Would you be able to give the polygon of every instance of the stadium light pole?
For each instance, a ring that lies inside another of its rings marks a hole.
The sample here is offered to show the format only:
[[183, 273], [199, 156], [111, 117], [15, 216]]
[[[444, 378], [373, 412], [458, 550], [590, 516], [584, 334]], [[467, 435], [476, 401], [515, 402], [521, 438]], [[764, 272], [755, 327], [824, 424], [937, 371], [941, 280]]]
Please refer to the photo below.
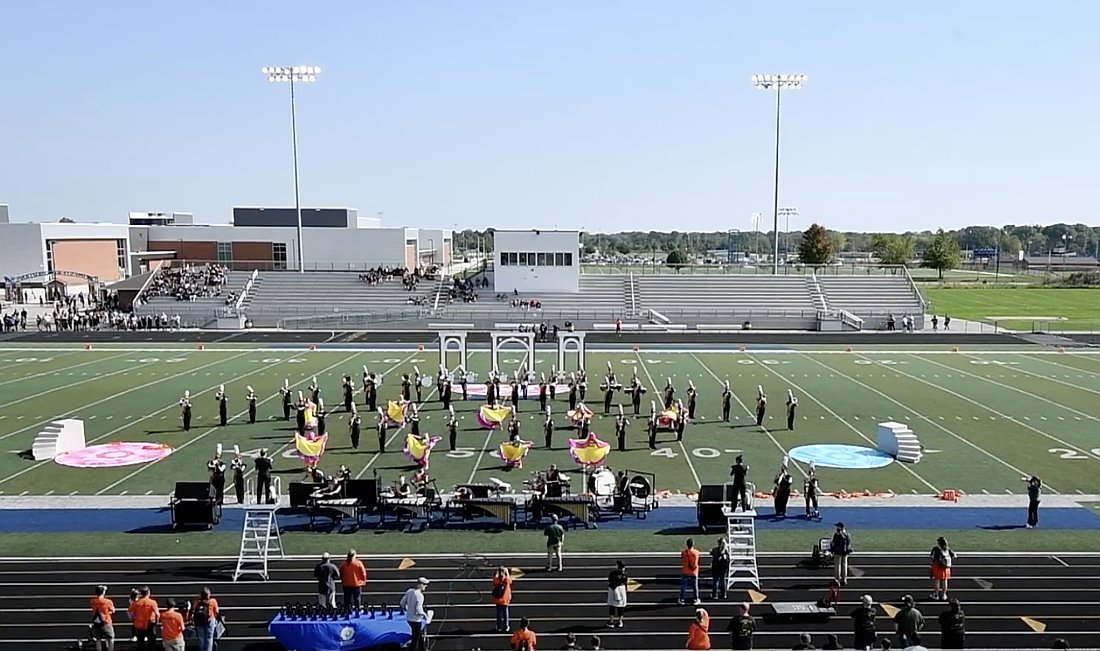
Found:
[[776, 90], [776, 120], [774, 190], [773, 212], [774, 222], [774, 250], [773, 273], [778, 275], [779, 234], [778, 228], [779, 208], [779, 199], [780, 123], [781, 95], [784, 90], [797, 90], [802, 88], [807, 79], [807, 75], [773, 74], [753, 75], [751, 79], [756, 88], [762, 90]]
[[290, 94], [292, 136], [292, 148], [294, 179], [295, 207], [297, 220], [298, 258], [299, 272], [304, 274], [304, 247], [299, 187], [296, 128], [295, 83], [310, 83], [316, 80], [321, 71], [319, 67], [309, 66], [276, 66], [262, 68], [262, 73], [268, 76], [269, 82], [289, 82]]
[[800, 213], [797, 208], [791, 207], [786, 207], [778, 209], [778, 214], [785, 217], [784, 237], [786, 252], [788, 255], [790, 252], [790, 237], [789, 233], [790, 229], [790, 220], [791, 216], [798, 217]]

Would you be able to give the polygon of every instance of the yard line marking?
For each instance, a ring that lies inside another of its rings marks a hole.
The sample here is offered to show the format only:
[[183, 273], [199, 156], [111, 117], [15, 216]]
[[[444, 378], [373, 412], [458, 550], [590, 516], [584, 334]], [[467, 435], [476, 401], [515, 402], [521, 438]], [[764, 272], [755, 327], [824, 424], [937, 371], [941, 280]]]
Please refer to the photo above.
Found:
[[[1016, 391], [1023, 394], [1093, 420], [1100, 422], [1100, 419], [1078, 411], [1056, 402], [1020, 389], [991, 380], [972, 373], [964, 374], [980, 379], [997, 386]], [[920, 379], [901, 371], [902, 375], [907, 375], [916, 381], [932, 386], [941, 391], [952, 395], [985, 410], [1002, 417], [1007, 418], [1004, 414], [993, 408], [949, 389]], [[1084, 454], [1094, 459], [1100, 460], [1100, 455], [1094, 454], [1088, 449], [1076, 446], [1064, 440], [1029, 425], [1015, 421], [1025, 428], [1060, 444], [1079, 453]], [[923, 360], [928, 363], [951, 368], [937, 362], [929, 360]]]
[[[468, 479], [467, 483], [473, 483], [476, 473], [487, 450], [493, 434], [495, 433], [495, 429], [489, 429], [485, 440], [476, 460], [473, 468]], [[521, 366], [525, 366], [529, 356], [525, 353], [521, 360]]]
[[[148, 419], [161, 412], [179, 406], [177, 401], [169, 405], [118, 427], [98, 437], [88, 440], [86, 444], [94, 443], [112, 436], [126, 428]], [[52, 460], [44, 460], [1, 479], [0, 484], [5, 483], [24, 474], [41, 467], [52, 462]], [[248, 353], [244, 353], [227, 358], [211, 362], [205, 366], [222, 363], [240, 357]], [[193, 395], [197, 396], [216, 389], [217, 384]], [[167, 375], [164, 379], [142, 385], [146, 387], [170, 379]], [[115, 394], [112, 398], [129, 392], [129, 390]], [[95, 418], [94, 414], [89, 418]]]
[[1056, 556], [1051, 556], [1050, 558], [1055, 561], [1066, 567], [1070, 567], [1070, 565], [1058, 557]]
[[[1079, 373], [1086, 373], [1094, 377], [1100, 377], [1100, 372], [1092, 371], [1058, 363], [1059, 362], [1042, 359], [1037, 357], [1033, 357], [1029, 354], [1027, 358], [1043, 363], [1066, 369], [1070, 369]], [[1071, 357], [1076, 357], [1076, 355], [1071, 355]]]
[[[145, 383], [117, 393], [94, 402], [70, 409], [52, 418], [40, 421], [34, 424], [1, 436], [0, 441], [21, 433], [49, 423], [55, 420], [65, 418], [84, 410], [115, 399], [119, 397], [177, 377], [173, 375], [167, 375], [163, 378]], [[245, 352], [198, 367], [200, 369], [216, 364], [239, 358], [250, 353]], [[94, 414], [89, 418], [95, 418]]]
[[[97, 496], [102, 495], [148, 469], [156, 466], [159, 462], [168, 457], [161, 457], [137, 469], [95, 493]], [[210, 428], [174, 449], [175, 453], [196, 443], [215, 431], [221, 430], [220, 425]], [[345, 357], [340, 359], [335, 363], [318, 372], [318, 374], [328, 371], [344, 363], [349, 358]], [[281, 396], [276, 393], [256, 402], [258, 406]], [[231, 417], [234, 421], [248, 414], [248, 408]], [[240, 376], [236, 376], [233, 380], [238, 381], [242, 378], [258, 373], [260, 369], [258, 368], [254, 371]], [[302, 379], [291, 386], [297, 386], [306, 381]], [[268, 367], [277, 365], [278, 363], [268, 365]]]
[[[124, 356], [127, 353], [122, 353], [114, 356], [95, 359], [90, 361], [55, 369], [11, 380], [0, 382], [1, 386], [51, 374], [55, 374], [88, 365], [102, 362]], [[26, 363], [34, 363], [32, 362], [23, 362]], [[71, 375], [74, 373], [68, 373]]]
[[[96, 379], [114, 376], [123, 373], [130, 369], [122, 369], [117, 371], [100, 376], [97, 374], [96, 378], [85, 379], [63, 385], [58, 386], [42, 391], [35, 392], [34, 396], [27, 396], [9, 403], [0, 405], [0, 409], [8, 408], [30, 399], [35, 398], [58, 391], [78, 386]], [[115, 359], [124, 355], [118, 355], [107, 358], [98, 360], [95, 363], [102, 361], [107, 361], [111, 359]], [[36, 377], [49, 374], [43, 373], [35, 376], [31, 376], [21, 379], [29, 379], [29, 377]], [[161, 362], [156, 362], [145, 364], [147, 366]]]
[[[853, 382], [906, 410], [940, 430], [1015, 472], [1018, 476], [1029, 477], [1031, 474], [1013, 465], [933, 420], [905, 404], [875, 388], [857, 380], [837, 370], [839, 375]], [[810, 355], [804, 355], [813, 362], [831, 370], [835, 370]], [[1044, 483], [1045, 487], [1055, 494], [1060, 493], [1048, 484]]]
[[[693, 463], [682, 441], [678, 441], [683, 457], [687, 462], [689, 468], [698, 487], [702, 486], [701, 480]], [[635, 354], [654, 391], [658, 391], [658, 385], [654, 383], [653, 379], [640, 353], [641, 352], [635, 351]], [[722, 380], [714, 376], [721, 384]], [[707, 369], [708, 373], [711, 370]], [[733, 395], [736, 399], [736, 394]], [[711, 371], [712, 377], [714, 375]]]
[[[832, 416], [838, 420], [851, 430], [858, 436], [876, 448], [878, 443], [860, 431], [816, 397], [812, 394], [793, 382], [789, 382], [791, 386], [816, 403]], [[901, 464], [900, 467], [908, 472], [916, 479], [929, 488], [933, 493], [940, 494], [939, 489], [910, 468], [908, 464]], [[767, 365], [763, 365], [767, 370], [773, 370]]]
[[[1100, 396], [1100, 391], [1098, 391], [1075, 384], [1055, 379], [1052, 375], [1050, 381], [1072, 388], [1095, 394]], [[1004, 385], [990, 380], [992, 383], [1021, 392], [1041, 400], [1048, 401], [1048, 399], [1009, 385]], [[1021, 368], [1014, 369], [1024, 374], [1042, 379], [1048, 379], [1044, 375]], [[1053, 404], [1059, 404], [1053, 401], [1049, 401]], [[939, 364], [936, 362], [930, 362], [934, 364]], [[1066, 375], [1067, 378], [1071, 376]], [[972, 358], [972, 356], [967, 356]]]

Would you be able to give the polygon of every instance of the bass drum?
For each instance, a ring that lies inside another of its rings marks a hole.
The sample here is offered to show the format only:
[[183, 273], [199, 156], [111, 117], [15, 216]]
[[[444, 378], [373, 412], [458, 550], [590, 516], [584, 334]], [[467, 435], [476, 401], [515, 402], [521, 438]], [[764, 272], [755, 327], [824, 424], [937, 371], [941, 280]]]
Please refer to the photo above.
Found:
[[420, 377], [419, 383], [421, 387], [426, 388], [431, 387], [433, 383], [433, 378], [428, 375], [424, 375]]
[[614, 494], [616, 484], [614, 472], [606, 468], [600, 468], [593, 473], [589, 478], [588, 485], [589, 492], [597, 498], [611, 498]]

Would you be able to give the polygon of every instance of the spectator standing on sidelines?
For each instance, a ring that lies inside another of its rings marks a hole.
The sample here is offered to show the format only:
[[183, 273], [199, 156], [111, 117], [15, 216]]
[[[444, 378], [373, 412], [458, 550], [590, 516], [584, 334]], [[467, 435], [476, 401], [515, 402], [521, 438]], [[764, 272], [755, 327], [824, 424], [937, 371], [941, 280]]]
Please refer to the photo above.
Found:
[[512, 597], [512, 588], [513, 580], [507, 567], [501, 566], [497, 570], [493, 578], [492, 600], [495, 605], [496, 619], [495, 631], [500, 632], [507, 632], [510, 628], [510, 604]]
[[723, 600], [727, 598], [728, 584], [728, 572], [731, 561], [726, 538], [719, 538], [717, 546], [712, 549], [710, 553], [711, 557], [711, 569], [712, 579], [711, 600]]
[[531, 630], [528, 618], [521, 618], [520, 627], [512, 634], [510, 642], [513, 651], [535, 651], [537, 642], [537, 636], [533, 630]]
[[351, 548], [339, 569], [343, 591], [344, 607], [360, 609], [362, 605], [362, 591], [367, 581], [367, 571], [362, 561], [358, 559], [356, 551]]
[[219, 605], [217, 599], [213, 598], [209, 588], [204, 587], [191, 608], [191, 621], [194, 627], [199, 644], [199, 651], [213, 651], [217, 636], [217, 627], [219, 616]]
[[876, 626], [876, 615], [873, 598], [869, 595], [862, 595], [860, 606], [851, 612], [850, 617], [852, 621], [854, 637], [854, 649], [863, 650], [874, 647], [877, 635]]
[[324, 552], [321, 561], [314, 569], [314, 575], [318, 582], [317, 588], [318, 600], [319, 605], [335, 608], [336, 604], [335, 582], [336, 578], [340, 576], [339, 570], [331, 560], [331, 556], [328, 552]]
[[755, 630], [755, 622], [750, 613], [750, 605], [747, 601], [739, 605], [738, 613], [731, 621], [727, 629], [731, 634], [731, 649], [738, 651], [746, 651], [753, 649], [753, 637]]
[[931, 573], [933, 581], [933, 591], [930, 596], [934, 600], [947, 600], [948, 581], [951, 577], [953, 561], [957, 558], [955, 552], [951, 550], [945, 537], [938, 537], [936, 546], [932, 548], [930, 555], [931, 565]]
[[107, 586], [100, 585], [95, 588], [95, 595], [91, 601], [91, 607], [93, 612], [92, 637], [97, 651], [114, 651], [115, 635], [113, 625], [113, 619], [115, 611], [115, 603], [107, 597]]
[[687, 649], [697, 651], [708, 651], [711, 647], [711, 643], [709, 635], [709, 630], [710, 620], [709, 615], [705, 609], [700, 608], [696, 610], [695, 618], [689, 627], [689, 634], [688, 638]]
[[563, 571], [563, 560], [562, 553], [565, 531], [559, 523], [557, 515], [551, 515], [551, 523], [545, 528], [543, 533], [547, 540], [547, 560], [546, 571], [553, 571], [553, 564], [555, 557], [558, 564], [557, 571]]
[[419, 577], [415, 586], [406, 591], [399, 604], [401, 609], [404, 613], [411, 630], [411, 640], [409, 646], [409, 651], [426, 651], [425, 631], [424, 630], [428, 623], [428, 614], [424, 607], [425, 601], [423, 591], [430, 583], [427, 578]]
[[149, 586], [143, 586], [138, 591], [138, 598], [129, 605], [128, 611], [133, 622], [137, 641], [137, 650], [142, 651], [153, 651], [155, 637], [155, 625], [158, 620], [159, 606], [156, 601], [152, 599]]
[[166, 603], [167, 609], [160, 617], [162, 629], [162, 637], [164, 651], [185, 651], [184, 625], [184, 618], [177, 608], [177, 602], [173, 599], [168, 599]]
[[951, 599], [949, 603], [949, 609], [942, 612], [938, 616], [941, 632], [941, 642], [940, 646], [944, 649], [963, 649], [965, 645], [965, 616], [957, 599]]
[[834, 558], [835, 572], [835, 578], [843, 585], [847, 585], [848, 569], [848, 565], [849, 557], [853, 551], [852, 543], [850, 534], [846, 530], [843, 522], [836, 522], [836, 530], [832, 537], [830, 545], [830, 550]]
[[700, 602], [698, 585], [700, 552], [694, 546], [693, 539], [687, 539], [685, 548], [681, 553], [682, 566], [680, 592], [678, 602], [681, 606], [685, 604], [686, 595], [690, 588], [692, 596], [692, 603], [697, 606]]

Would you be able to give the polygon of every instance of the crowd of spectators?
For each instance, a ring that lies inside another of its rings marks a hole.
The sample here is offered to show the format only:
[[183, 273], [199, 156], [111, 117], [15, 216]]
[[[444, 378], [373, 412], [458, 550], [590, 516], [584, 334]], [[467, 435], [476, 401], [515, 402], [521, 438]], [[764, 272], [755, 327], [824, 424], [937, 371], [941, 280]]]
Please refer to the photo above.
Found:
[[216, 297], [221, 296], [228, 276], [228, 267], [209, 263], [201, 266], [187, 266], [162, 269], [156, 274], [142, 293], [141, 299], [144, 303], [148, 298], [159, 297], [173, 297], [180, 301], [193, 301], [199, 298]]

